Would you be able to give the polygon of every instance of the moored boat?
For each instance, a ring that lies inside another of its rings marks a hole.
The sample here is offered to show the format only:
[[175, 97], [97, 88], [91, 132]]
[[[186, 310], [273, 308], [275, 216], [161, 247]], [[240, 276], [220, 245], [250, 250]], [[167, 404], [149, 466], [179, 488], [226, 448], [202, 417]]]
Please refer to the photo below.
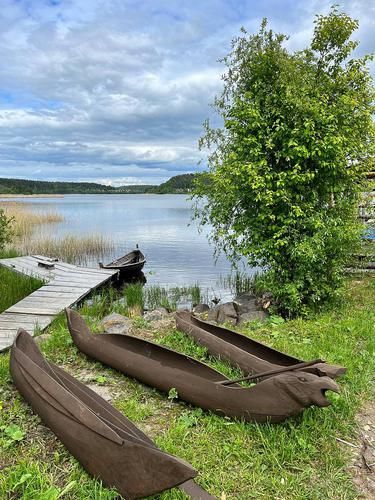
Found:
[[279, 422], [291, 416], [298, 414], [311, 405], [328, 406], [331, 402], [324, 396], [327, 390], [338, 392], [338, 385], [327, 377], [321, 377], [308, 373], [298, 373], [291, 371], [280, 374], [259, 382], [251, 387], [245, 387], [233, 382], [211, 367], [192, 358], [152, 342], [128, 335], [106, 334], [92, 334], [82, 317], [75, 311], [68, 309], [66, 311], [69, 329], [73, 340], [78, 349], [90, 357], [118, 370], [125, 374], [166, 393], [172, 389], [176, 390], [179, 398], [207, 410], [230, 417], [241, 418], [247, 421], [268, 422]]
[[119, 270], [120, 274], [127, 275], [132, 275], [140, 273], [144, 266], [146, 262], [145, 256], [138, 248], [121, 257], [105, 265], [99, 261], [100, 268], [106, 269]]
[[[209, 323], [197, 318], [187, 311], [180, 311], [176, 313], [176, 322], [177, 328], [192, 337], [200, 344], [207, 348], [210, 354], [221, 358], [240, 368], [246, 374], [251, 375], [279, 369], [300, 364], [306, 365], [305, 361], [299, 359], [278, 351], [235, 331]], [[331, 378], [336, 378], [346, 372], [346, 368], [341, 366], [328, 364], [324, 362], [317, 362], [308, 366], [301, 366], [293, 369], [300, 370], [320, 376], [327, 376]]]
[[191, 465], [157, 448], [155, 444], [129, 420], [96, 393], [61, 369], [45, 360], [31, 336], [25, 330], [19, 330], [11, 351], [10, 367], [13, 380], [18, 390], [33, 409], [88, 472], [101, 480], [107, 485], [115, 488], [127, 499], [141, 498], [178, 486], [196, 500], [214, 499], [191, 479], [198, 474]]

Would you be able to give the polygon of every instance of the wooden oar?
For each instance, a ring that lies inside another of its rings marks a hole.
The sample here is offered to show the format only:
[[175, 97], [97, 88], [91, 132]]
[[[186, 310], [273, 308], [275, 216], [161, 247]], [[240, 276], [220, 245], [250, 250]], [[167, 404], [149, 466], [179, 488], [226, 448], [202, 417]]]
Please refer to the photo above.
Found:
[[273, 375], [289, 371], [292, 371], [308, 367], [318, 363], [324, 363], [325, 361], [320, 359], [316, 359], [308, 362], [297, 363], [297, 364], [271, 370], [257, 374], [252, 375], [232, 380], [227, 380], [216, 382], [216, 384], [225, 385], [231, 385], [238, 382], [248, 381], [265, 377], [266, 376]]

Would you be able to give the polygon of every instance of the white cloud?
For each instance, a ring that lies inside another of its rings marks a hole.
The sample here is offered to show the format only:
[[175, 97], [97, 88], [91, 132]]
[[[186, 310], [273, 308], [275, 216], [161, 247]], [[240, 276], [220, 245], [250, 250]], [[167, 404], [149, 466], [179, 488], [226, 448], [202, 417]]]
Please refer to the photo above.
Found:
[[[197, 140], [202, 131], [201, 123], [211, 112], [209, 105], [221, 87], [220, 76], [224, 69], [216, 60], [228, 52], [231, 40], [243, 24], [251, 31], [257, 29], [261, 18], [267, 16], [273, 29], [292, 34], [288, 45], [293, 49], [303, 48], [311, 36], [315, 12], [327, 11], [331, 2], [277, 0], [267, 0], [261, 4], [246, 0], [207, 0], [199, 5], [186, 0], [146, 0], [139, 2], [128, 0], [66, 0], [59, 2], [17, 0], [2, 0], [0, 18], [0, 176], [104, 180], [102, 182], [153, 182], [165, 180], [176, 173], [196, 170], [201, 154], [197, 149]], [[360, 18], [361, 26], [358, 35], [365, 50], [369, 51], [374, 41], [374, 16], [370, 16], [371, 2], [357, 0], [345, 3], [346, 11]]]

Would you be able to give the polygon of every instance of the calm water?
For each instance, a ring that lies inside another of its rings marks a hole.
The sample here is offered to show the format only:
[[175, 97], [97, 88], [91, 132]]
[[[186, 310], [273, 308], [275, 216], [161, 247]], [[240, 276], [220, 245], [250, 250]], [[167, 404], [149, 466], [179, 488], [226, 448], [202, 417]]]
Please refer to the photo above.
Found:
[[[96, 233], [105, 235], [115, 243], [115, 254], [105, 256], [108, 261], [133, 249], [137, 243], [146, 256], [147, 261], [144, 271], [148, 284], [159, 284], [165, 286], [181, 286], [199, 283], [202, 288], [214, 291], [223, 299], [232, 294], [217, 283], [220, 277], [231, 273], [231, 265], [223, 256], [215, 263], [213, 255], [213, 249], [208, 243], [206, 235], [198, 232], [197, 224], [191, 222], [191, 202], [183, 195], [68, 195], [61, 198], [37, 198], [16, 200], [34, 204], [35, 209], [53, 210], [63, 214], [65, 222], [51, 226], [45, 226], [45, 230], [56, 236], [60, 236], [66, 233], [80, 235]], [[247, 269], [249, 275], [253, 270]], [[245, 269], [241, 264], [240, 269]]]

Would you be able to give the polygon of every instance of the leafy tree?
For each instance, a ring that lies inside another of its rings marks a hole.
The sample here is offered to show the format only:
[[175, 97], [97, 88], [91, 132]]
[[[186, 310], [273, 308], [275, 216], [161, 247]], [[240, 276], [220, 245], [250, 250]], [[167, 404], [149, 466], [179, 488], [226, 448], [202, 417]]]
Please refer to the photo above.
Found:
[[361, 229], [358, 220], [358, 199], [365, 171], [373, 153], [374, 126], [372, 120], [374, 90], [367, 66], [370, 57], [348, 58], [358, 44], [349, 39], [359, 23], [333, 7], [327, 16], [316, 15], [314, 35], [310, 47], [302, 51], [291, 53], [283, 46], [287, 36], [270, 31], [264, 19], [258, 34], [250, 35], [243, 28], [241, 35], [232, 41], [232, 51], [222, 61], [227, 66], [222, 93], [214, 100], [214, 107], [223, 120], [223, 127], [215, 129], [205, 122], [205, 134], [199, 145], [210, 150], [208, 158], [209, 171], [198, 177], [195, 190], [196, 214], [202, 224], [210, 224], [214, 227], [211, 236], [217, 251], [224, 251], [234, 262], [241, 255], [246, 257], [250, 265], [264, 265], [268, 270], [262, 278], [263, 284], [272, 293], [280, 311], [286, 315], [296, 315], [318, 306], [334, 296], [341, 282], [345, 263], [360, 237]]
[[11, 238], [12, 232], [11, 228], [12, 220], [7, 218], [3, 210], [0, 209], [0, 250], [4, 249], [5, 244], [9, 242]]

